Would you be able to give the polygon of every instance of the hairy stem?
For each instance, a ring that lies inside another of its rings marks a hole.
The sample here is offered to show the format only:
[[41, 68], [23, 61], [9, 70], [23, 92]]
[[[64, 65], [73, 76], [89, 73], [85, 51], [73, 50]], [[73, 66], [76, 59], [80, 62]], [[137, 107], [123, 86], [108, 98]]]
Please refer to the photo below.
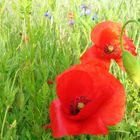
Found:
[[124, 51], [123, 42], [123, 38], [122, 40], [124, 30], [125, 30], [126, 25], [127, 25], [132, 22], [137, 23], [139, 26], [140, 24], [137, 20], [132, 19], [130, 20], [129, 20], [123, 25], [120, 36], [120, 46], [123, 52]]

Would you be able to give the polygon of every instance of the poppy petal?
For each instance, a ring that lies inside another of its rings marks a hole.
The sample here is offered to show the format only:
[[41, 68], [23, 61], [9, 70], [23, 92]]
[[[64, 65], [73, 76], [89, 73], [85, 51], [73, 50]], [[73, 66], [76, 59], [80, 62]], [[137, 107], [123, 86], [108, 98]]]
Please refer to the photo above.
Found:
[[136, 56], [138, 54], [134, 51], [136, 51], [136, 49], [135, 45], [134, 45], [132, 40], [128, 37], [125, 35], [124, 37], [123, 35], [124, 43], [124, 48], [130, 52], [134, 55]]
[[67, 118], [66, 114], [62, 111], [61, 107], [61, 103], [60, 103], [59, 99], [57, 99], [53, 101], [50, 108], [50, 115], [51, 121], [52, 135], [57, 138], [60, 138], [67, 135], [76, 135], [85, 134], [100, 135], [104, 135], [108, 133], [108, 130], [102, 121], [99, 117], [97, 119], [94, 115], [89, 118], [90, 119], [85, 119], [81, 121], [74, 121], [68, 118]]
[[107, 41], [105, 40], [109, 41], [117, 37], [118, 36], [119, 36], [121, 29], [121, 24], [119, 23], [114, 22], [110, 21], [107, 21], [100, 23], [95, 26], [91, 33], [91, 39], [94, 43], [95, 44], [99, 46], [100, 46], [102, 42], [100, 41]]
[[[69, 115], [70, 113], [70, 104], [74, 103], [72, 102], [76, 100], [77, 100], [78, 97], [85, 97], [90, 99], [92, 95], [92, 80], [90, 76], [89, 76], [87, 72], [80, 70], [76, 70], [77, 66], [75, 66], [70, 69], [66, 71], [57, 77], [57, 94], [63, 106], [63, 108]], [[84, 117], [86, 115], [85, 113]]]
[[[94, 87], [94, 89], [97, 88], [97, 90], [96, 94], [100, 95], [99, 96], [99, 100], [97, 97], [95, 101], [94, 100], [94, 108], [96, 108], [95, 106], [98, 105], [100, 105], [100, 107], [98, 106], [98, 110], [93, 113], [97, 115], [97, 116], [101, 116], [101, 117], [103, 121], [106, 125], [114, 125], [119, 122], [123, 118], [125, 110], [126, 98], [125, 92], [122, 84], [112, 75], [103, 70], [104, 69], [99, 68], [98, 71], [101, 73], [97, 73], [96, 71], [96, 78], [95, 75], [95, 70], [91, 68], [89, 67], [91, 66], [87, 66], [87, 70], [96, 81], [100, 81], [101, 82], [96, 83], [96, 87]], [[101, 103], [99, 104], [99, 102], [103, 102]]]
[[[105, 81], [100, 81], [104, 83], [102, 83], [100, 84], [104, 84], [104, 95], [108, 96], [106, 101], [103, 103], [101, 105], [97, 113], [102, 119], [105, 124], [108, 125], [114, 125], [118, 123], [123, 118], [125, 110], [126, 98], [123, 86], [122, 85], [119, 81], [112, 76], [113, 77], [106, 76], [106, 81], [111, 81], [111, 84], [108, 82], [105, 83]], [[112, 95], [109, 94], [113, 93], [112, 94]]]
[[98, 62], [100, 64], [104, 65], [105, 68], [109, 70], [110, 66], [110, 59], [104, 59], [103, 50], [99, 49], [96, 45], [93, 45], [93, 46], [87, 49], [86, 51], [80, 58], [81, 63], [84, 64], [91, 62], [93, 63], [96, 62], [94, 63]]

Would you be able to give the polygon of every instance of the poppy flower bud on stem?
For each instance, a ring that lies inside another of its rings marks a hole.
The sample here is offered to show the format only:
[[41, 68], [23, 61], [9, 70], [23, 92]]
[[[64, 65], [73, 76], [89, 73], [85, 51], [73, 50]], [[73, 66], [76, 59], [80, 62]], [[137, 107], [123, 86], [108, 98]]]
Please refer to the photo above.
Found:
[[136, 20], [130, 20], [128, 21], [124, 24], [122, 28], [120, 37], [120, 41], [122, 52], [122, 56], [123, 64], [127, 73], [132, 81], [134, 81], [139, 87], [140, 85], [140, 59], [139, 61], [138, 57], [133, 56], [130, 52], [126, 51], [123, 46], [123, 41], [122, 39], [124, 30], [127, 24], [132, 23], [130, 22], [134, 22], [140, 25]]

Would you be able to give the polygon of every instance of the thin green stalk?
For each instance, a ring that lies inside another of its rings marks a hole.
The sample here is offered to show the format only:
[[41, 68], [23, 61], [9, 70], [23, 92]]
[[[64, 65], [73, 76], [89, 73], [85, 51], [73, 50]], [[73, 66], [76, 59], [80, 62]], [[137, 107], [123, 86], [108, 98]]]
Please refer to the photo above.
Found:
[[9, 108], [9, 104], [6, 109], [3, 121], [1, 131], [1, 140], [2, 140], [3, 136], [4, 127], [7, 115]]
[[123, 42], [123, 38], [122, 40], [124, 30], [125, 30], [126, 25], [127, 25], [132, 22], [137, 23], [139, 26], [139, 22], [136, 20], [130, 19], [132, 20], [129, 20], [123, 25], [120, 36], [120, 46], [123, 52], [124, 51]]
[[17, 75], [20, 70], [21, 69], [18, 69], [15, 74], [11, 88], [11, 92], [13, 90], [14, 86], [17, 76]]

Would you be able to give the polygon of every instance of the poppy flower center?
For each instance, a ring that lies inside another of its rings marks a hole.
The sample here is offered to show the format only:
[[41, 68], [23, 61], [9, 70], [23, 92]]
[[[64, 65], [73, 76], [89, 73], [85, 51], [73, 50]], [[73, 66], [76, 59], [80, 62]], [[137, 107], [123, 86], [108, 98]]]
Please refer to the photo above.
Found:
[[70, 106], [70, 113], [73, 115], [77, 115], [80, 111], [80, 110], [84, 108], [86, 104], [88, 104], [90, 101], [87, 97], [83, 96], [79, 96], [81, 97], [76, 97], [75, 100], [71, 101]]
[[112, 53], [114, 50], [114, 46], [110, 45], [109, 44], [106, 48], [105, 46], [104, 52], [108, 54]]
[[83, 107], [84, 109], [85, 104], [83, 102], [79, 102], [77, 106], [77, 107], [80, 111]]

